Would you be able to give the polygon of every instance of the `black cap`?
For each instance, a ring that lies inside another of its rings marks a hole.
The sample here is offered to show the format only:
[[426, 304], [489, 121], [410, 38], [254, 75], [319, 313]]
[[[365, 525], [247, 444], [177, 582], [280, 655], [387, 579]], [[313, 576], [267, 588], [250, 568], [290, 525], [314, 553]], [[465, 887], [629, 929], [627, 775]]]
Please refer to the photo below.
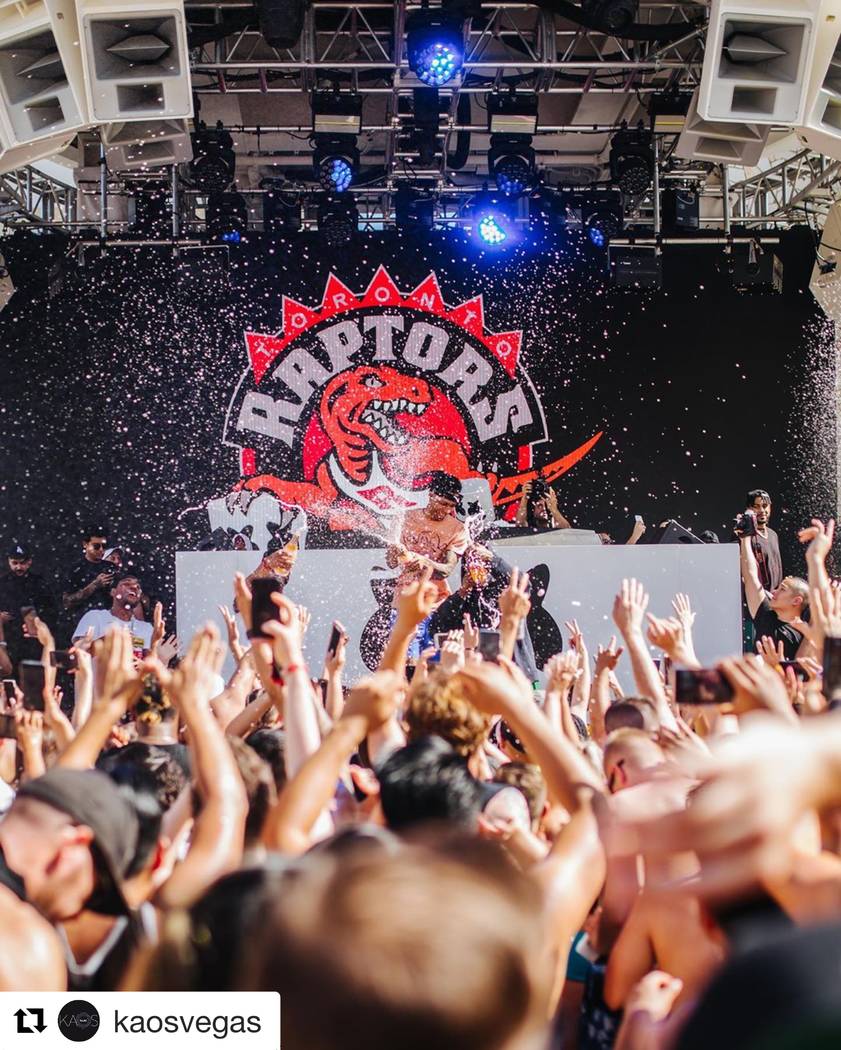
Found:
[[101, 914], [120, 915], [130, 911], [122, 892], [121, 884], [135, 853], [139, 827], [136, 811], [109, 776], [96, 770], [73, 770], [56, 767], [43, 775], [24, 784], [16, 797], [34, 799], [70, 816], [76, 823], [90, 827], [94, 835], [92, 853], [98, 877], [98, 884], [86, 907]]
[[461, 481], [453, 475], [443, 472], [437, 471], [433, 473], [429, 488], [430, 493], [443, 497], [459, 504], [462, 496], [462, 490]]
[[32, 555], [30, 548], [27, 545], [14, 541], [8, 549], [7, 553], [7, 557], [11, 559], [28, 560]]

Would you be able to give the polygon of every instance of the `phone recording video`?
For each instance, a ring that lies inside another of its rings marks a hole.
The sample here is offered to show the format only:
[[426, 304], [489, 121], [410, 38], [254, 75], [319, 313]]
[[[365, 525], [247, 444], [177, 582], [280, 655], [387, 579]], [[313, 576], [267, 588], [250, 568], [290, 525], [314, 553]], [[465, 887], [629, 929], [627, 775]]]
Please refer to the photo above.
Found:
[[696, 670], [680, 669], [675, 672], [676, 703], [681, 704], [721, 704], [733, 700], [733, 688], [720, 670], [713, 668]]
[[830, 702], [841, 698], [841, 637], [828, 637], [824, 639], [823, 662], [823, 686], [824, 694]]
[[270, 599], [273, 594], [281, 592], [281, 586], [278, 580], [270, 577], [258, 577], [252, 580], [251, 584], [252, 596], [252, 637], [269, 637], [262, 629], [266, 623], [272, 621], [279, 621], [280, 617], [279, 607]]
[[484, 661], [496, 662], [500, 654], [500, 632], [496, 630], [487, 630], [481, 629], [479, 633], [478, 651]]
[[17, 736], [15, 716], [13, 714], [5, 713], [0, 715], [0, 739], [16, 739]]
[[75, 651], [67, 650], [55, 650], [50, 652], [50, 660], [51, 666], [61, 670], [70, 671], [77, 669], [77, 660]]
[[45, 683], [45, 671], [43, 665], [38, 661], [23, 660], [19, 665], [20, 681], [20, 687], [23, 694], [23, 704], [26, 709], [44, 712], [45, 707], [43, 694]]
[[345, 632], [341, 623], [334, 621], [332, 627], [331, 634], [328, 642], [327, 651], [328, 659], [335, 656], [342, 637]]
[[15, 681], [12, 679], [3, 679], [3, 690], [6, 702], [9, 703], [15, 700], [16, 696]]

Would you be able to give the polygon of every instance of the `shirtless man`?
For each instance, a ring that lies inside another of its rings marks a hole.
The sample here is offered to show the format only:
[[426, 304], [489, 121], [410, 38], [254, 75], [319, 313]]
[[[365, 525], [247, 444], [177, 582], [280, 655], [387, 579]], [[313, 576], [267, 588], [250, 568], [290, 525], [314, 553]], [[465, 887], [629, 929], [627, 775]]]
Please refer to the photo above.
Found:
[[[429, 500], [427, 506], [419, 510], [410, 510], [405, 514], [399, 543], [388, 548], [386, 558], [389, 568], [401, 568], [395, 587], [395, 600], [405, 586], [418, 580], [425, 569], [432, 568], [432, 581], [439, 593], [436, 607], [449, 596], [450, 590], [446, 581], [470, 543], [469, 535], [465, 526], [453, 515], [461, 500], [461, 482], [453, 476], [445, 473], [435, 473], [429, 488]], [[427, 617], [419, 626], [410, 654], [417, 656], [429, 643], [429, 624], [431, 617]]]

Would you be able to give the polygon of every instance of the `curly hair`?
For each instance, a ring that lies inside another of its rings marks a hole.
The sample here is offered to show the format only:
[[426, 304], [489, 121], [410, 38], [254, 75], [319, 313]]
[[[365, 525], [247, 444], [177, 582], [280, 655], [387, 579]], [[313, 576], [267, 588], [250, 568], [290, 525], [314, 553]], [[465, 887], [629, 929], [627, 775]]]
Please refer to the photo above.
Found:
[[424, 736], [436, 735], [447, 741], [461, 757], [468, 758], [478, 751], [488, 736], [491, 718], [476, 709], [466, 698], [457, 679], [440, 672], [434, 672], [410, 694], [405, 715], [409, 742]]

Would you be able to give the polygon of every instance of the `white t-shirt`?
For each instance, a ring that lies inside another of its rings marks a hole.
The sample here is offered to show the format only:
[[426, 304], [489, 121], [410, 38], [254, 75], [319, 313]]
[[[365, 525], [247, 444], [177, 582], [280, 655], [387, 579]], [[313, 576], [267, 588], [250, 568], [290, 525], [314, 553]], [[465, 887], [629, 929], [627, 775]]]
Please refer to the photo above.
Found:
[[150, 649], [153, 631], [152, 625], [148, 622], [136, 620], [133, 616], [128, 622], [115, 617], [108, 609], [93, 609], [83, 615], [73, 632], [73, 639], [82, 638], [90, 627], [94, 629], [94, 640], [101, 638], [112, 625], [124, 629], [128, 629], [132, 636], [132, 647], [135, 652]]

